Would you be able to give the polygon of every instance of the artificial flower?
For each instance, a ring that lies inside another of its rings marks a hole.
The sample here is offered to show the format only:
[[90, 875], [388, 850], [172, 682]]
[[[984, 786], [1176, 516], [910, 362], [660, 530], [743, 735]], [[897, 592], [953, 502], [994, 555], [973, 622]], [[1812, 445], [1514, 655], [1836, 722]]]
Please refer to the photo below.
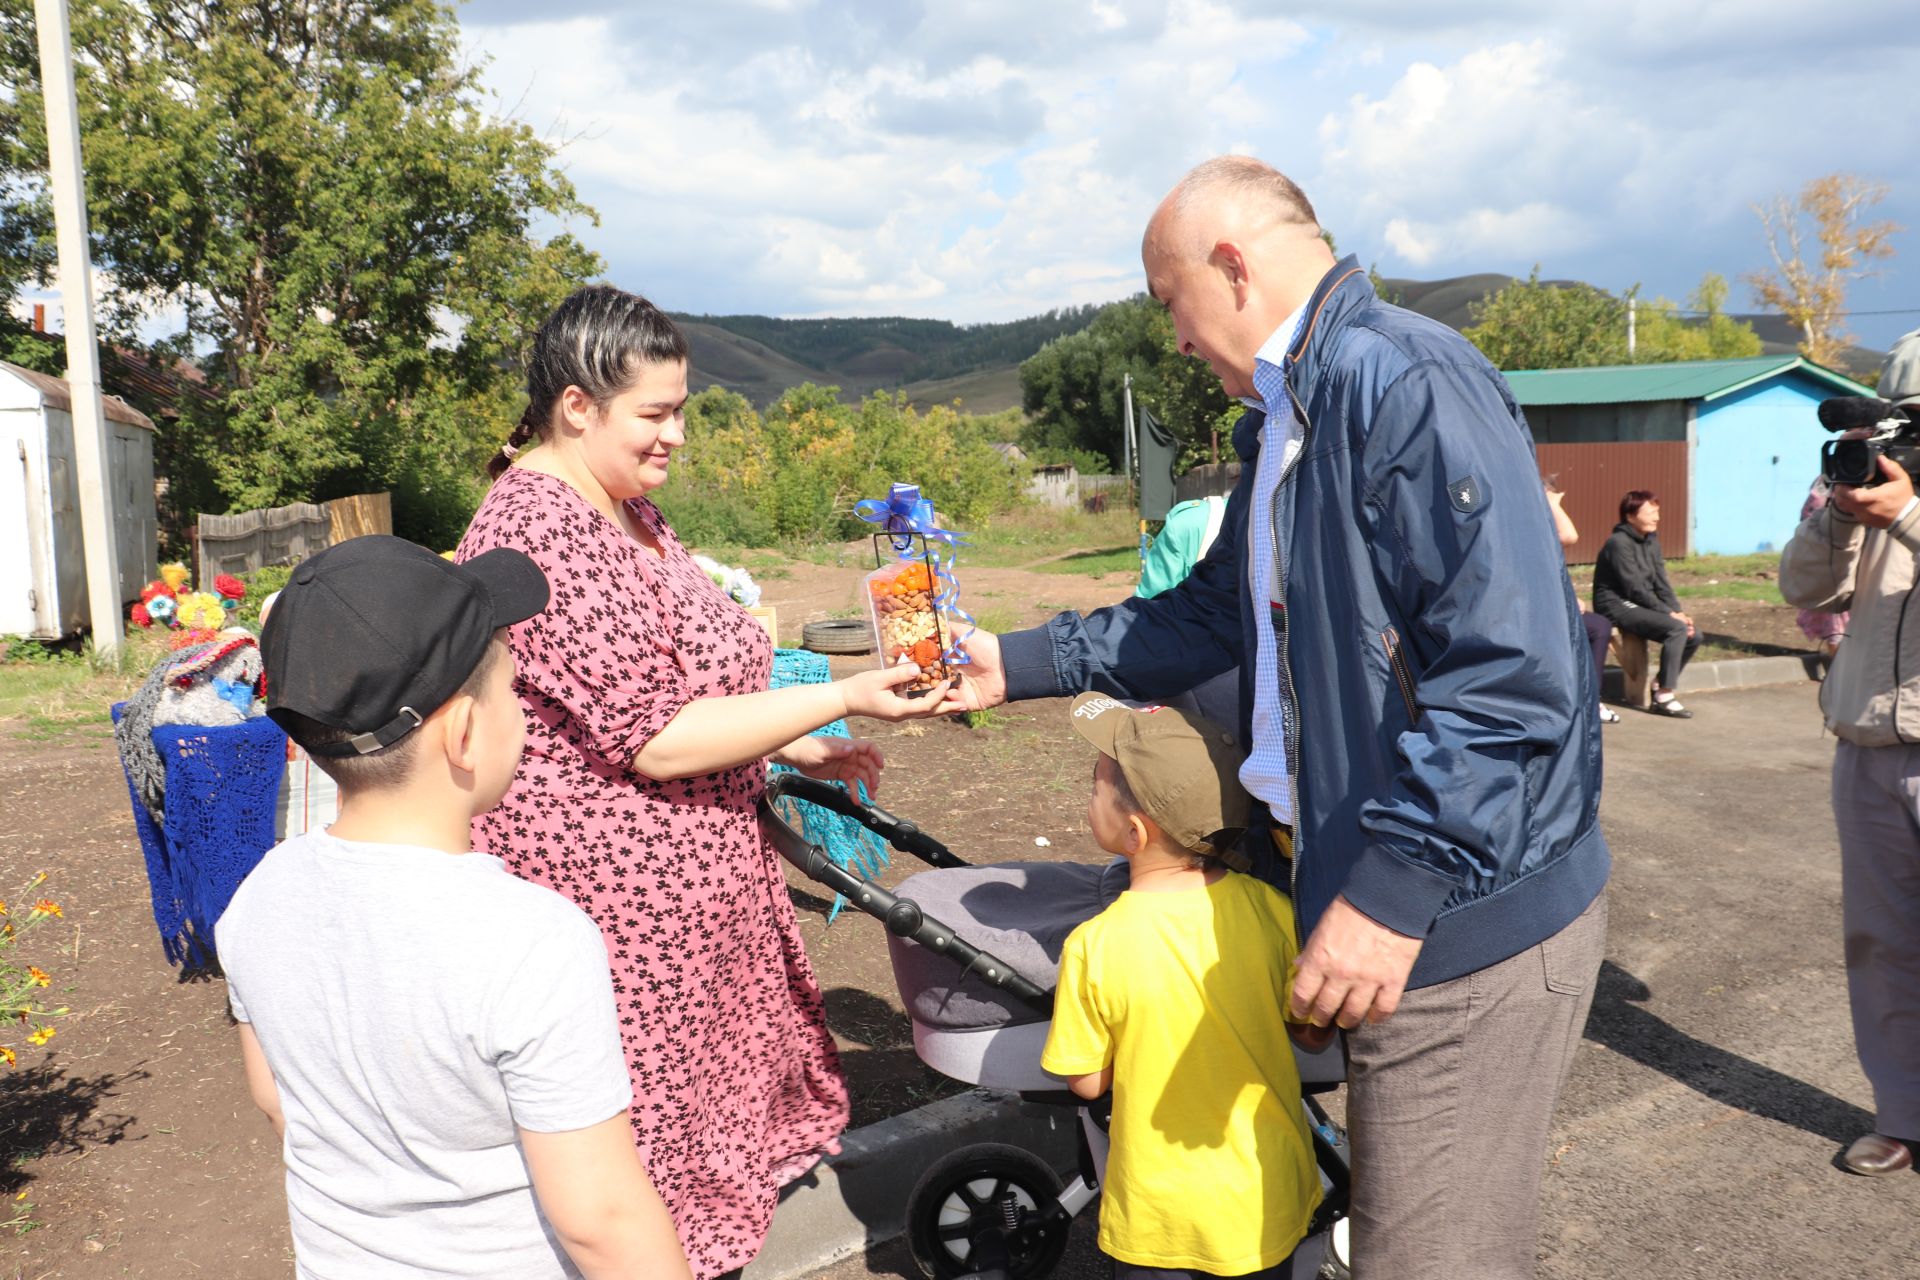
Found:
[[216, 575], [213, 586], [214, 592], [221, 600], [224, 607], [231, 609], [236, 607], [246, 594], [246, 585], [238, 578], [229, 574]]
[[156, 595], [144, 604], [152, 621], [163, 625], [172, 625], [178, 610], [178, 603], [171, 594]]
[[163, 581], [156, 579], [145, 586], [141, 593], [141, 602], [146, 603], [157, 597], [175, 598], [176, 592]]
[[177, 593], [191, 577], [190, 572], [184, 563], [174, 562], [160, 567], [160, 577], [171, 591]]
[[145, 628], [150, 628], [154, 621], [149, 610], [145, 604], [135, 604], [132, 609], [130, 615], [130, 621], [135, 625]]
[[225, 610], [218, 596], [204, 592], [192, 592], [180, 598], [176, 617], [180, 627], [192, 630], [216, 630], [225, 624]]
[[762, 589], [745, 569], [726, 566], [704, 555], [694, 555], [695, 562], [731, 600], [745, 608], [757, 607], [762, 597]]

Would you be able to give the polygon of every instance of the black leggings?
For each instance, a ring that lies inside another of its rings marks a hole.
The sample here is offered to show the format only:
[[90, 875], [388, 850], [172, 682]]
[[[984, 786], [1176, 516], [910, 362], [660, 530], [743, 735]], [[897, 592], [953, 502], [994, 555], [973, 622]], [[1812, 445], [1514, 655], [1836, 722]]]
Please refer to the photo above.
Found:
[[1582, 612], [1581, 617], [1593, 655], [1597, 691], [1603, 680], [1607, 653], [1613, 629], [1613, 623], [1604, 616], [1590, 612]]
[[1640, 636], [1663, 647], [1657, 683], [1660, 688], [1675, 690], [1683, 669], [1700, 644], [1698, 633], [1689, 636], [1686, 624], [1669, 614], [1635, 606], [1630, 606], [1611, 616], [1611, 622], [1623, 632]]

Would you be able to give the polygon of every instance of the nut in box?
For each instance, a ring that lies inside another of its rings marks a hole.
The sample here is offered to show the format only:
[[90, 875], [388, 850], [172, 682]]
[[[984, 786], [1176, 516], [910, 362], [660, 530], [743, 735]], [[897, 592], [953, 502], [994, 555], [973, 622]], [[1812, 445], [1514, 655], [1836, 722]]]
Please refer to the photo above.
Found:
[[[865, 580], [876, 641], [876, 652], [883, 667], [910, 661], [921, 668], [921, 674], [904, 688], [908, 696], [923, 694], [948, 677], [946, 636], [940, 609], [935, 605], [939, 595], [936, 569], [923, 544], [922, 558], [894, 560], [869, 574]], [[895, 541], [879, 534], [875, 543]]]

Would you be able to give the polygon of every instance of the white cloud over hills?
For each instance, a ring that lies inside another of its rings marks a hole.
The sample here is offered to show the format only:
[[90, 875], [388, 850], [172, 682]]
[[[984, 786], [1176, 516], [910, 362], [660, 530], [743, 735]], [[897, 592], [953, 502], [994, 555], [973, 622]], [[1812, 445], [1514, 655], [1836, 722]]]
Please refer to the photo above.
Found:
[[[569, 139], [562, 159], [603, 224], [582, 230], [617, 280], [677, 309], [785, 314], [905, 314], [992, 321], [1137, 291], [1139, 234], [1156, 200], [1189, 164], [1226, 150], [1258, 153], [1299, 179], [1343, 247], [1393, 275], [1529, 270], [1683, 296], [1706, 269], [1734, 276], [1763, 265], [1763, 245], [1749, 205], [1832, 169], [1850, 169], [1894, 186], [1883, 212], [1917, 229], [1895, 243], [1920, 260], [1920, 196], [1908, 176], [1920, 159], [1905, 89], [1920, 41], [1905, 4], [1867, 0], [1808, 8], [1785, 0], [1624, 0], [1616, 6], [1477, 0], [1442, 6], [1393, 0], [1275, 6], [1244, 0], [972, 0], [709, 0], [699, 5], [559, 0], [536, 9], [506, 0], [476, 0], [461, 10], [467, 40], [498, 96], [536, 127]], [[1858, 308], [1920, 307], [1920, 262], [1896, 262], [1885, 279], [1856, 290]], [[1879, 342], [1920, 323], [1920, 316], [1856, 319], [1855, 331]]]

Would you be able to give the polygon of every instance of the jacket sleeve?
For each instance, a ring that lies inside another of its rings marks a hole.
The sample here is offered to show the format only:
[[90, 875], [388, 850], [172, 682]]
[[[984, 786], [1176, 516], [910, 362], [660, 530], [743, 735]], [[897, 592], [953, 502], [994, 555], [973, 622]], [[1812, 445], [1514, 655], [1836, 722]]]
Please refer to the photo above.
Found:
[[1665, 611], [1670, 613], [1683, 612], [1682, 606], [1671, 584], [1662, 553], [1654, 563], [1654, 578], [1651, 587], [1658, 602]]
[[1351, 904], [1379, 923], [1409, 936], [1424, 937], [1448, 896], [1458, 887], [1520, 866], [1531, 840], [1528, 764], [1539, 755], [1577, 748], [1578, 673], [1572, 601], [1530, 441], [1490, 369], [1428, 362], [1410, 367], [1382, 395], [1364, 446], [1363, 467], [1374, 564], [1392, 607], [1406, 625], [1417, 716], [1396, 743], [1397, 765], [1387, 792], [1364, 801], [1359, 812], [1362, 846], [1342, 892]]
[[1097, 691], [1125, 698], [1160, 699], [1180, 694], [1238, 665], [1241, 660], [1240, 602], [1247, 517], [1247, 497], [1254, 464], [1248, 463], [1212, 547], [1183, 581], [1151, 599], [1134, 597], [1084, 615], [1063, 611], [1041, 627], [1000, 637], [1009, 701]]
[[1849, 519], [1831, 503], [1802, 520], [1783, 552], [1778, 583], [1782, 594], [1789, 605], [1837, 613], [1851, 608], [1858, 564], [1865, 540], [1865, 525]]
[[1617, 533], [1609, 536], [1597, 555], [1592, 580], [1592, 604], [1595, 611], [1610, 618], [1619, 613], [1624, 602], [1618, 563], [1620, 551], [1618, 544], [1619, 537]]

